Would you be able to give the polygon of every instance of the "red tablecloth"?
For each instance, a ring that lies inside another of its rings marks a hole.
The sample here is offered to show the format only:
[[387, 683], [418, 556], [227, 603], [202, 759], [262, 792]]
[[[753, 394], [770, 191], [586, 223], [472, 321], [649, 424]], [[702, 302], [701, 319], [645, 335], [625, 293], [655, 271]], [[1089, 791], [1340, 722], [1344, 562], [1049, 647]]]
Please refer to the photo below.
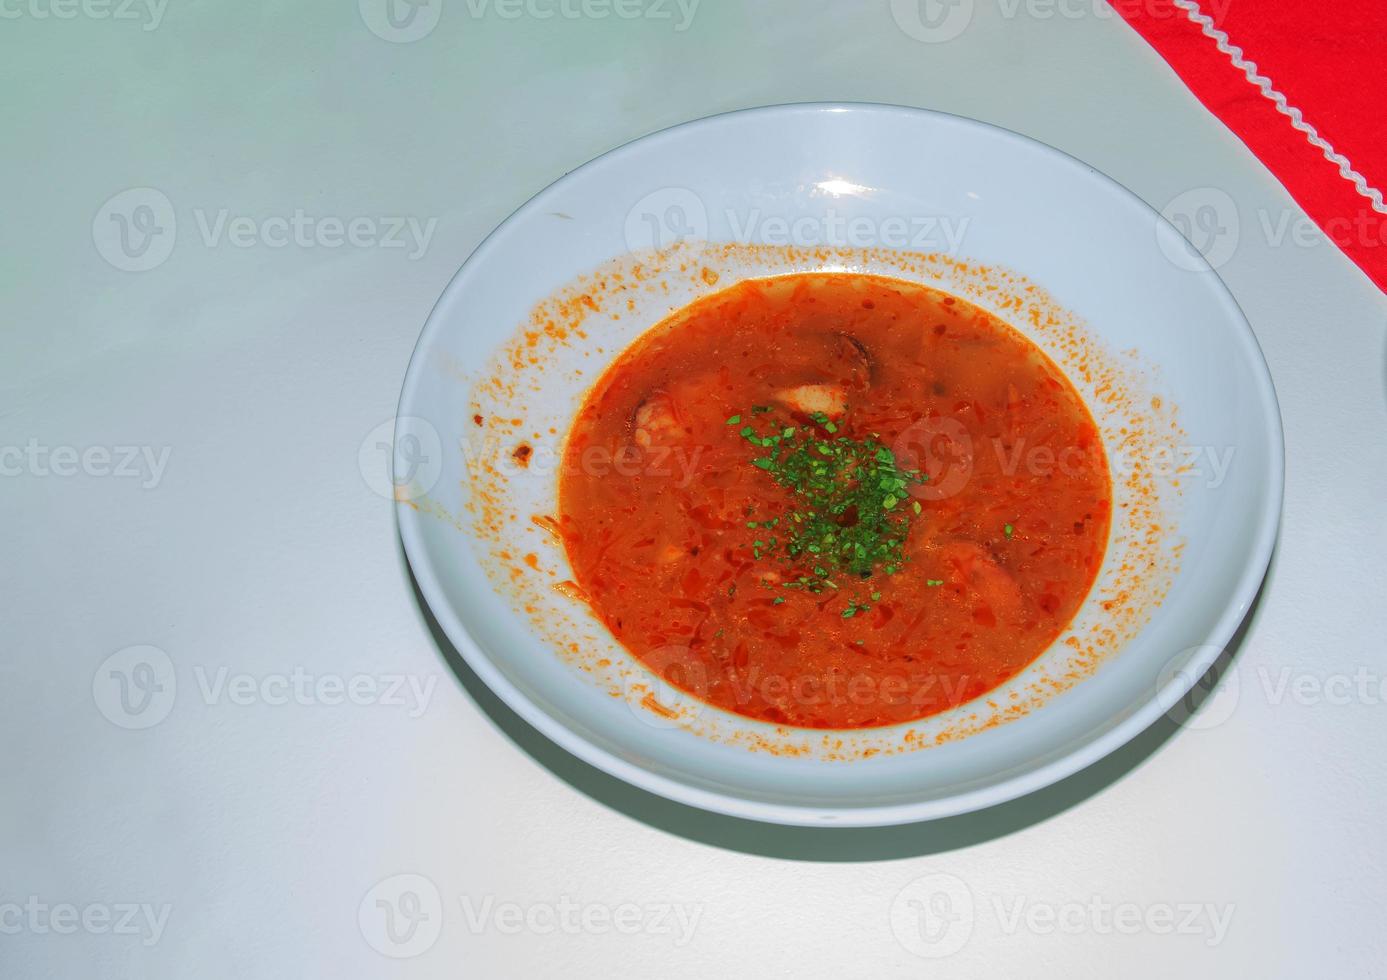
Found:
[[[1387, 0], [1319, 0], [1313, 3], [1275, 0], [1109, 0], [1118, 13], [1154, 47], [1202, 103], [1221, 119], [1270, 170], [1323, 231], [1382, 289], [1387, 292], [1387, 133]], [[1282, 216], [1242, 216], [1245, 233], [1249, 222], [1278, 241], [1293, 242]]]

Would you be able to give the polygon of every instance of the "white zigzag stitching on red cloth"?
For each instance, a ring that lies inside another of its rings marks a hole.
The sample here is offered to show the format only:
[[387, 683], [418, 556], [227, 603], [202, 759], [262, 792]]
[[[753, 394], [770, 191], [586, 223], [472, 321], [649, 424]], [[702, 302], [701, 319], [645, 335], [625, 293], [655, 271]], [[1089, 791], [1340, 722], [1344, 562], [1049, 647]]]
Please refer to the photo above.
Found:
[[1255, 62], [1244, 59], [1242, 49], [1230, 43], [1227, 33], [1215, 28], [1213, 19], [1203, 13], [1195, 0], [1172, 0], [1174, 6], [1184, 10], [1189, 20], [1202, 28], [1202, 33], [1215, 41], [1220, 52], [1228, 55], [1233, 66], [1243, 71], [1248, 81], [1257, 86], [1263, 96], [1274, 103], [1278, 111], [1287, 116], [1295, 129], [1305, 134], [1308, 142], [1322, 151], [1325, 158], [1338, 167], [1340, 176], [1352, 183], [1358, 193], [1369, 200], [1374, 211], [1387, 214], [1387, 208], [1382, 191], [1370, 186], [1363, 175], [1354, 170], [1349, 160], [1335, 150], [1329, 142], [1320, 137], [1315, 128], [1305, 121], [1299, 109], [1289, 105], [1286, 96], [1274, 88], [1269, 78], [1259, 74]]

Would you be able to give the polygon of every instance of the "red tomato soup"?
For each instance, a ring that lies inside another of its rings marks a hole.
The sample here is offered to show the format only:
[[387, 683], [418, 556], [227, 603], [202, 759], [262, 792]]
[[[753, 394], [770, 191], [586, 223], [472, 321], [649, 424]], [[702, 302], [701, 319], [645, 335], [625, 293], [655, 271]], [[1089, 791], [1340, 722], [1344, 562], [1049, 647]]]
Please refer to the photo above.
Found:
[[1104, 556], [1112, 490], [1098, 430], [1078, 395], [1054, 363], [1010, 326], [962, 300], [903, 280], [826, 272], [746, 281], [676, 312], [625, 351], [589, 392], [566, 441], [559, 493], [561, 532], [576, 580], [595, 613], [627, 649], [670, 682], [725, 710], [785, 726], [850, 729], [902, 723], [937, 713], [977, 697], [1016, 675], [1057, 639], [1089, 592]]

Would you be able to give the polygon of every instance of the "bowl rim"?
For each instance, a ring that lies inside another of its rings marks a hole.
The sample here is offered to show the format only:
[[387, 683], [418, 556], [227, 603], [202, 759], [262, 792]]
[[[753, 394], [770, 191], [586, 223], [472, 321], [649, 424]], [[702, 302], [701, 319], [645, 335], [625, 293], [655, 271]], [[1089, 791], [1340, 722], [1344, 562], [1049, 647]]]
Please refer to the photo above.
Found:
[[[705, 789], [642, 768], [585, 739], [539, 707], [488, 660], [454, 610], [423, 545], [421, 526], [425, 516], [402, 500], [394, 508], [407, 561], [430, 611], [472, 671], [512, 710], [558, 746], [609, 775], [670, 800], [728, 816], [786, 825], [852, 827], [890, 826], [964, 814], [1017, 799], [1079, 772], [1132, 740], [1183, 698], [1218, 658], [1249, 611], [1267, 571], [1279, 530], [1284, 494], [1284, 428], [1269, 366], [1251, 325], [1220, 276], [1197, 252], [1195, 274], [1207, 275], [1252, 370], [1259, 417], [1269, 437], [1265, 498], [1249, 560], [1231, 593], [1229, 603], [1192, 657], [1128, 716], [1056, 758], [977, 789], [921, 801], [862, 806], [779, 803], [744, 798]], [[499, 232], [555, 188], [639, 144], [661, 141], [734, 117], [801, 112], [877, 112], [933, 117], [1029, 144], [1084, 169], [1148, 212], [1159, 226], [1167, 220], [1131, 190], [1098, 169], [1046, 143], [994, 124], [932, 109], [876, 102], [808, 102], [749, 107], [697, 118], [633, 138], [606, 151], [556, 179], [526, 200], [484, 237], [449, 280], [429, 314], [411, 355], [397, 406], [395, 440], [402, 438], [401, 420], [411, 417], [426, 354], [444, 326], [439, 312], [459, 288], [465, 272], [488, 255]]]

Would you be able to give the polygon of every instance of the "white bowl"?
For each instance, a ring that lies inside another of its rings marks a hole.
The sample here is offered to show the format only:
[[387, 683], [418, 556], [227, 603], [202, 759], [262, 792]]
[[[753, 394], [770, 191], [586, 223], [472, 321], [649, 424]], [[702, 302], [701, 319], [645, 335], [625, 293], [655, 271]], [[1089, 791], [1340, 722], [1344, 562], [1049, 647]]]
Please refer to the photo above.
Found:
[[[703, 119], [634, 141], [568, 174], [518, 210], [477, 249], [446, 289], [424, 330], [405, 379], [396, 430], [398, 520], [406, 553], [429, 608], [469, 665], [510, 707], [565, 749], [625, 781], [676, 800], [736, 816], [804, 825], [882, 825], [951, 815], [1006, 801], [1069, 775], [1123, 744], [1177, 703], [1230, 639], [1256, 594], [1277, 533], [1283, 478], [1282, 431], [1272, 383], [1252, 332], [1220, 280], [1167, 222], [1122, 187], [1053, 148], [981, 123], [916, 109], [850, 104], [772, 107]], [[818, 269], [875, 271], [936, 285], [1000, 314], [1063, 366], [1094, 412], [1115, 470], [1116, 516], [1100, 580], [1066, 635], [1016, 679], [976, 701], [915, 724], [853, 733], [784, 729], [724, 712], [661, 683], [553, 584], [569, 576], [562, 549], [527, 517], [552, 512], [557, 476], [551, 462], [585, 389], [628, 342], [674, 308], [743, 277]], [[520, 440], [536, 450], [528, 468], [508, 462]], [[1162, 468], [1167, 451], [1196, 469]]]

